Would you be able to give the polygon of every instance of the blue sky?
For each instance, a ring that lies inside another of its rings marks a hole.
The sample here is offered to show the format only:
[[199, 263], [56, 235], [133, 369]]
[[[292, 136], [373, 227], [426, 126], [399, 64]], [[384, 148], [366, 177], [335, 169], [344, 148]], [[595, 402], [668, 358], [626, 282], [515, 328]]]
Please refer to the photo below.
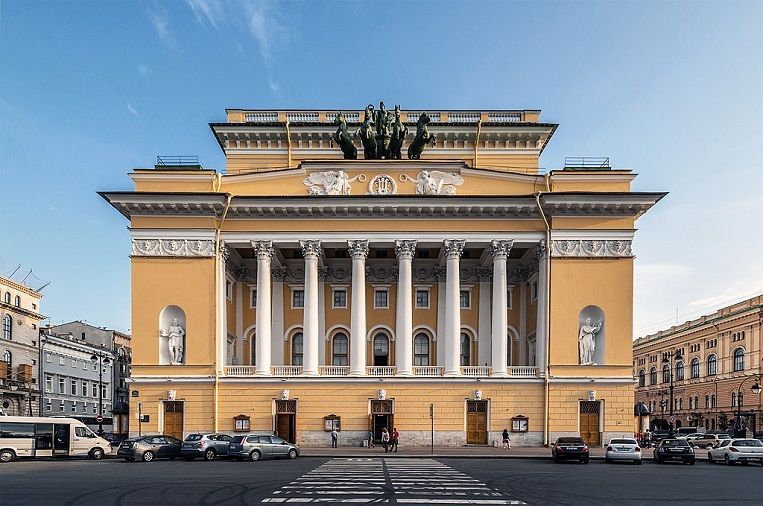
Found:
[[223, 168], [224, 159], [206, 124], [223, 120], [225, 107], [278, 108], [356, 108], [382, 99], [409, 108], [539, 108], [544, 120], [561, 124], [542, 158], [542, 167], [558, 168], [566, 155], [610, 156], [614, 166], [633, 168], [639, 175], [633, 189], [672, 193], [638, 222], [634, 332], [637, 336], [684, 319], [763, 290], [763, 243], [760, 190], [763, 186], [763, 101], [763, 2], [362, 2], [104, 1], [38, 2], [0, 0], [0, 168], [3, 184], [0, 219], [0, 268], [21, 263], [53, 283], [44, 290], [43, 311], [55, 322], [79, 319], [124, 330], [130, 328], [129, 243], [126, 221], [95, 194], [97, 190], [131, 190], [128, 170], [152, 165], [156, 154], [198, 154], [204, 167]]

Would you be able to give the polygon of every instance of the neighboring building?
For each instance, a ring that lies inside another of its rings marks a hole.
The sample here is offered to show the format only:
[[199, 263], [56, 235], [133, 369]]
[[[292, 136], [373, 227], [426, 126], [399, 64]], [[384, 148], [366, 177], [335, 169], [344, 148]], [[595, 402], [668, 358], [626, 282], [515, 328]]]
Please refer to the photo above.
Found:
[[41, 293], [25, 285], [4, 277], [0, 277], [0, 322], [2, 326], [2, 334], [0, 334], [0, 391], [2, 395], [0, 411], [8, 415], [30, 416], [38, 411], [39, 383], [38, 379], [39, 339], [39, 323], [46, 318], [40, 311]]
[[[634, 396], [631, 361], [633, 270], [632, 242], [636, 220], [665, 194], [630, 191], [635, 174], [629, 169], [610, 169], [608, 159], [569, 159], [563, 168], [543, 174], [538, 159], [558, 125], [539, 121], [539, 110], [429, 112], [428, 130], [437, 142], [425, 148], [421, 159], [346, 160], [333, 140], [337, 111], [273, 111], [228, 109], [228, 122], [210, 125], [228, 163], [224, 174], [178, 159], [159, 159], [154, 168], [133, 171], [134, 191], [100, 193], [130, 221], [132, 289], [132, 413], [142, 404], [142, 431], [182, 435], [196, 431], [271, 430], [294, 442], [328, 445], [326, 431], [338, 426], [345, 444], [359, 444], [371, 429], [378, 439], [382, 427], [397, 427], [406, 445], [427, 445], [430, 441], [430, 402], [434, 415], [435, 445], [490, 444], [508, 427], [516, 444], [539, 445], [562, 435], [581, 434], [593, 445], [632, 432]], [[400, 111], [400, 119], [410, 127], [403, 154], [412, 141], [421, 112]], [[354, 132], [364, 112], [344, 112]], [[359, 140], [344, 149], [365, 154]], [[382, 131], [378, 146], [389, 140]]]
[[633, 372], [637, 379], [636, 400], [644, 403], [652, 414], [652, 427], [670, 427], [670, 388], [671, 372], [674, 386], [672, 411], [676, 419], [674, 427], [689, 426], [701, 426], [709, 430], [724, 430], [733, 428], [737, 412], [741, 409], [742, 425], [752, 432], [762, 431], [763, 407], [760, 394], [752, 393], [751, 388], [756, 382], [760, 383], [763, 370], [761, 350], [763, 335], [761, 328], [763, 324], [763, 294], [720, 309], [713, 313], [654, 334], [636, 339], [633, 344]]
[[[115, 330], [95, 326], [79, 321], [75, 321], [64, 324], [55, 325], [45, 329], [47, 333], [65, 338], [69, 341], [92, 347], [95, 350], [105, 350], [109, 352], [111, 361], [109, 368], [109, 411], [104, 410], [104, 416], [109, 419], [109, 432], [113, 432], [115, 438], [120, 439], [126, 437], [129, 431], [129, 390], [127, 381], [130, 376], [131, 344], [130, 336]], [[86, 397], [82, 402], [89, 402], [93, 400]]]

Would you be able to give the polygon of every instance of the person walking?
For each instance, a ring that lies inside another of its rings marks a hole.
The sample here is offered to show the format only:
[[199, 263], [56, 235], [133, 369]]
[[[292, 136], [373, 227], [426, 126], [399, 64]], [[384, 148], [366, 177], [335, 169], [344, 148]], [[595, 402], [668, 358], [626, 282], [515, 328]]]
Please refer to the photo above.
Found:
[[368, 446], [369, 448], [373, 448], [375, 447], [374, 442], [373, 431], [371, 430], [369, 430], [368, 435]]
[[336, 429], [333, 429], [331, 432], [332, 448], [337, 448], [338, 446], [338, 433]]
[[393, 432], [391, 438], [393, 451], [396, 452], [398, 451], [399, 435], [399, 433], [396, 428], [393, 428]]
[[390, 435], [385, 426], [382, 430], [381, 439], [383, 448], [386, 454], [389, 450], [388, 448], [390, 439]]
[[503, 449], [507, 450], [511, 449], [510, 440], [510, 435], [507, 429], [505, 427], [502, 434], [503, 445]]

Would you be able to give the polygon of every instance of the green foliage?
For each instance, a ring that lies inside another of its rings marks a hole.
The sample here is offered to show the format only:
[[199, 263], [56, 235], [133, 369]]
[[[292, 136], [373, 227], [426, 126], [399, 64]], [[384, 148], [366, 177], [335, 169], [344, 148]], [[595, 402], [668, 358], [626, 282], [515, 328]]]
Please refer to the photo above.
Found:
[[727, 414], [725, 412], [721, 412], [718, 417], [718, 427], [719, 429], [724, 431], [728, 430], [729, 426], [729, 422]]

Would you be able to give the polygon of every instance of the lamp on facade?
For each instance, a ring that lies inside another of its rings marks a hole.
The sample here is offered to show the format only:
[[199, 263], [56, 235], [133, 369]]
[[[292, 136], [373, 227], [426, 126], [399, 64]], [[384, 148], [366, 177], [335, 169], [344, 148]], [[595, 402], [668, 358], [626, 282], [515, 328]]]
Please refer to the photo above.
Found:
[[101, 353], [95, 353], [90, 357], [91, 361], [95, 361], [98, 363], [99, 379], [99, 408], [98, 423], [99, 427], [98, 432], [99, 436], [103, 434], [103, 366], [111, 363], [110, 359]]

